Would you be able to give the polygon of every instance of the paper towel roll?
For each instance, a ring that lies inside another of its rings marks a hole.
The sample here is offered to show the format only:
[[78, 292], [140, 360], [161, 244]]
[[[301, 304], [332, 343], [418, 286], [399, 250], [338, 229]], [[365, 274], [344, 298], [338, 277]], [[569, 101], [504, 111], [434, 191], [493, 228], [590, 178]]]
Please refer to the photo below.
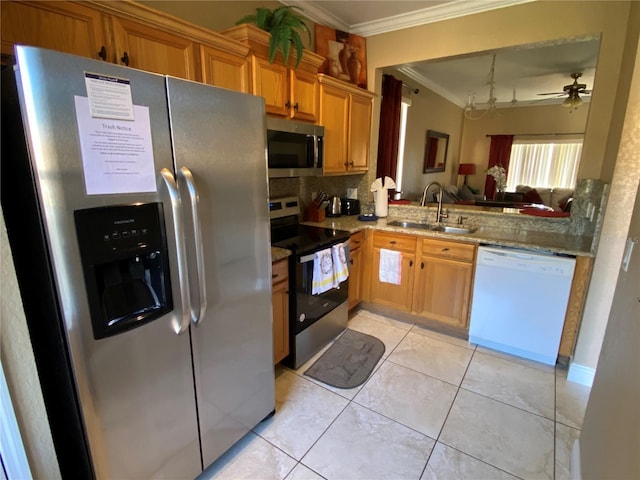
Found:
[[388, 193], [387, 189], [384, 189], [373, 192], [374, 196], [375, 210], [375, 215], [379, 217], [386, 217], [388, 213]]

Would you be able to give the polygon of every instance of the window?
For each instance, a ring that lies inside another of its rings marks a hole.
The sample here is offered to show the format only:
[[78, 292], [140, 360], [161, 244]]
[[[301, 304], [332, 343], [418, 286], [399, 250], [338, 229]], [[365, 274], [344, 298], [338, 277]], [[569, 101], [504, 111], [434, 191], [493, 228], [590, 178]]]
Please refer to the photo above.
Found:
[[574, 188], [582, 150], [582, 139], [570, 139], [560, 140], [556, 139], [542, 140], [538, 139], [532, 140], [514, 140], [511, 152], [507, 181], [507, 191], [515, 191], [517, 185], [526, 185], [534, 187], [557, 188]]
[[[402, 99], [401, 110], [400, 129], [399, 133], [398, 148], [396, 172], [396, 192], [402, 192], [402, 180], [404, 157], [404, 151], [408, 110], [411, 105], [411, 99], [404, 97]], [[397, 200], [401, 197], [401, 193], [396, 193]]]

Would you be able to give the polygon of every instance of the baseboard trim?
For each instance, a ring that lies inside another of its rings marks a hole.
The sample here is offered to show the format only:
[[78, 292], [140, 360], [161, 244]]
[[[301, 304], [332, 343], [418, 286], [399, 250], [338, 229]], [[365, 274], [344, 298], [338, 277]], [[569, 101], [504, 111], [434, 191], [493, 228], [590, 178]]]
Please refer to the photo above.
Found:
[[574, 363], [570, 364], [568, 372], [567, 379], [574, 382], [591, 387], [593, 384], [595, 373], [595, 369]]
[[579, 439], [576, 439], [574, 442], [571, 453], [570, 468], [570, 480], [581, 480], [582, 478], [581, 474], [580, 453], [580, 448]]

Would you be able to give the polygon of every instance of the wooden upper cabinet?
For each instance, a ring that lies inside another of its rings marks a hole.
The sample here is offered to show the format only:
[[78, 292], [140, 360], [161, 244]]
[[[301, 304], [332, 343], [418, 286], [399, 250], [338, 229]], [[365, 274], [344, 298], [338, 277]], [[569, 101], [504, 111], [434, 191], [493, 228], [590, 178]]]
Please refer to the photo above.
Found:
[[313, 122], [317, 121], [319, 117], [318, 115], [319, 101], [318, 97], [319, 85], [316, 72], [310, 72], [299, 69], [289, 69], [289, 86], [290, 90], [289, 95], [290, 108], [289, 113], [291, 118]]
[[348, 153], [349, 108], [349, 97], [348, 93], [341, 89], [328, 85], [321, 85], [320, 90], [320, 124], [324, 126], [325, 130], [324, 137], [324, 161], [323, 172], [326, 174], [336, 174], [345, 173], [348, 165], [347, 161]]
[[224, 31], [223, 35], [249, 46], [251, 53], [251, 94], [262, 96], [265, 100], [267, 114], [293, 119], [315, 122], [318, 120], [318, 84], [317, 73], [319, 66], [323, 63], [324, 58], [305, 49], [300, 64], [295, 68], [297, 52], [292, 47], [286, 64], [279, 52], [276, 56], [273, 63], [269, 62], [269, 48], [270, 34], [251, 24], [242, 24]]
[[3, 63], [8, 63], [15, 44], [33, 45], [118, 64], [152, 72], [198, 81], [242, 92], [250, 92], [248, 69], [248, 47], [223, 35], [189, 23], [167, 14], [134, 2], [92, 1], [74, 3], [59, 1], [27, 1], [23, 2], [1, 1], [2, 28], [1, 32]]
[[275, 63], [269, 63], [268, 60], [252, 55], [252, 94], [265, 98], [265, 103], [266, 113], [281, 116], [288, 116], [289, 109], [288, 100], [288, 86], [287, 67], [281, 64]]
[[101, 12], [76, 3], [57, 1], [49, 2], [43, 1], [23, 2], [7, 1], [3, 0], [0, 10], [1, 16], [1, 31], [3, 63], [8, 63], [8, 59], [14, 54], [14, 45], [17, 44], [41, 47], [100, 60], [99, 53], [104, 46], [107, 53], [109, 47], [103, 27]]
[[372, 108], [372, 96], [368, 93], [361, 95], [352, 93], [351, 98], [351, 106], [350, 113], [348, 153], [349, 170], [352, 172], [363, 172], [368, 169]]
[[218, 48], [214, 48], [206, 45], [200, 45], [200, 59], [202, 71], [202, 82], [207, 84], [245, 93], [250, 93], [249, 72], [249, 67], [247, 57], [248, 49], [243, 53], [232, 53]]
[[197, 68], [196, 51], [195, 42], [187, 38], [128, 19], [113, 16], [111, 19], [113, 27], [115, 48], [115, 63], [151, 72], [165, 74], [181, 78], [198, 81], [200, 80], [200, 73]]
[[367, 91], [328, 76], [320, 74], [319, 78], [320, 88], [320, 108], [319, 123], [325, 127], [325, 151], [324, 174], [362, 173], [368, 169], [369, 148], [373, 94]]

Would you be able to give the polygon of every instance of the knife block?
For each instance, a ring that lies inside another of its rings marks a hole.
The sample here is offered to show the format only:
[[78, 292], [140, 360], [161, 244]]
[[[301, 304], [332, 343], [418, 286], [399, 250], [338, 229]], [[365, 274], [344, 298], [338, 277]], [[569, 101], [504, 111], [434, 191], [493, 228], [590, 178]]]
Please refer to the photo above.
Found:
[[320, 204], [318, 202], [312, 201], [309, 207], [305, 209], [304, 216], [305, 221], [317, 222], [321, 222], [325, 220], [326, 214], [325, 209], [320, 208]]

